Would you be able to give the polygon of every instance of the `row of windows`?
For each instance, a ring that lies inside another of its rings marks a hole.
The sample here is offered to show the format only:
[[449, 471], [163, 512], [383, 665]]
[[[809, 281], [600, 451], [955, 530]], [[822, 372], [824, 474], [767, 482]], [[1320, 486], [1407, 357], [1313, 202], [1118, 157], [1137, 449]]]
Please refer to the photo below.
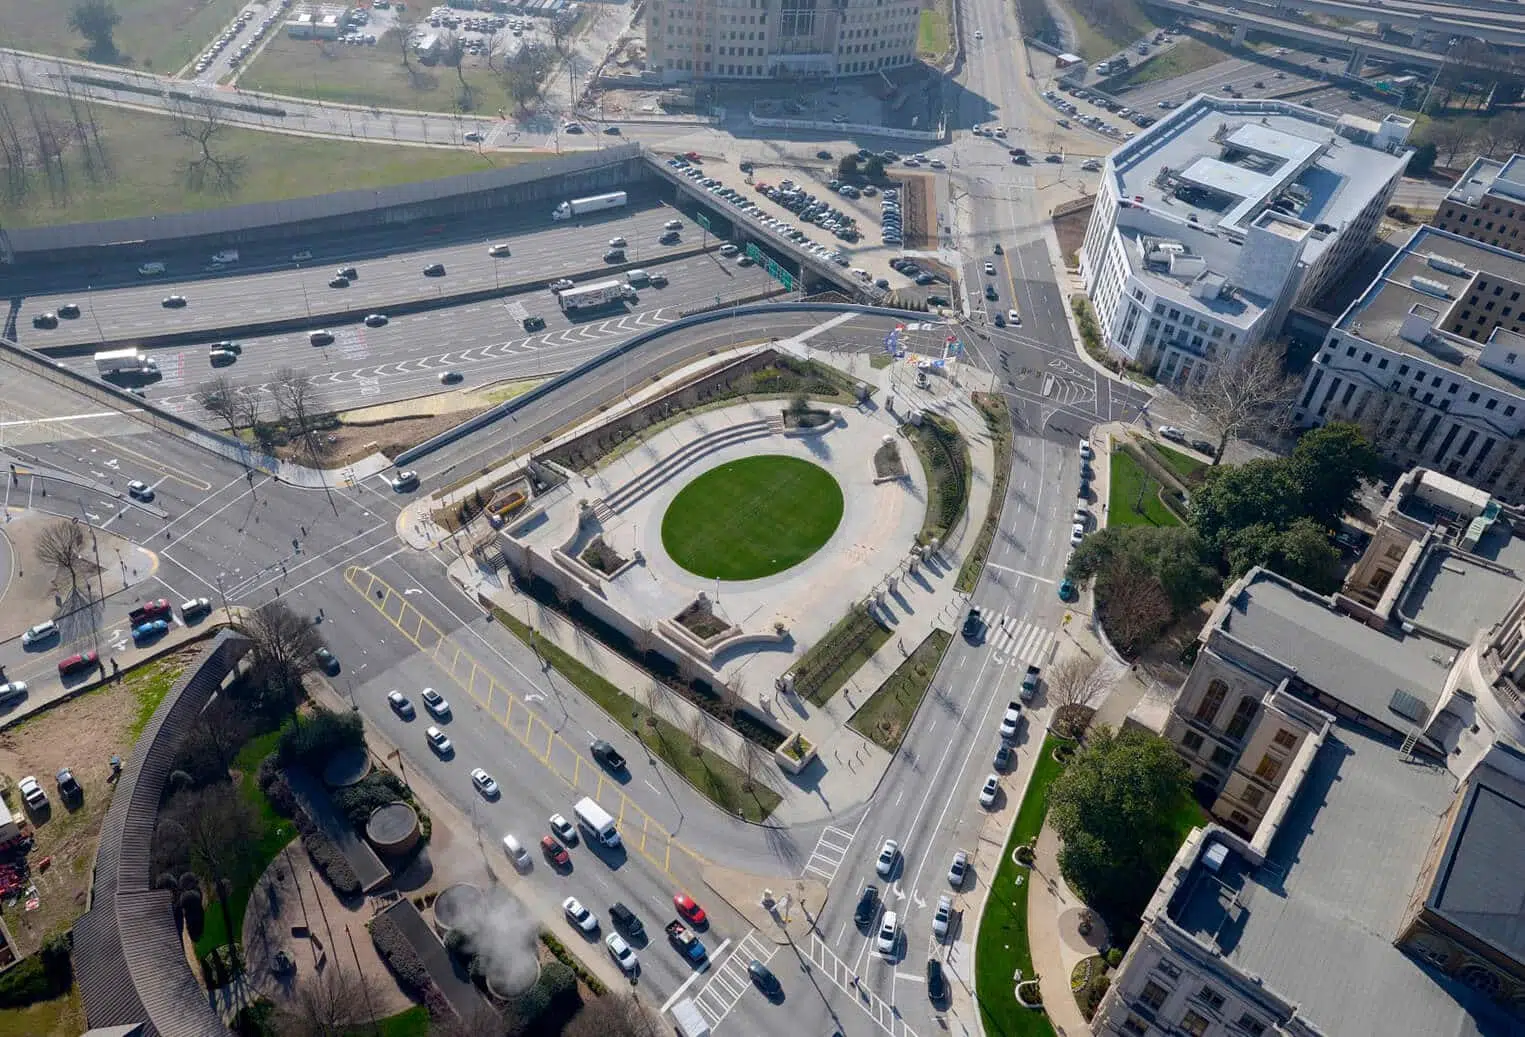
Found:
[[[770, 77], [775, 73], [771, 64], [749, 63], [745, 64], [723, 63], [700, 62], [696, 64], [692, 59], [674, 59], [670, 63], [671, 68], [681, 71], [737, 77]], [[909, 56], [885, 56], [857, 61], [839, 63], [836, 73], [845, 75], [865, 73], [893, 67], [910, 61]], [[758, 56], [762, 56], [760, 48]]]
[[[1136, 1000], [1157, 1013], [1162, 1010], [1172, 990], [1152, 978], [1146, 981]], [[1221, 1013], [1227, 999], [1210, 985], [1204, 983], [1192, 998], [1213, 1013]], [[1197, 1037], [1206, 1033], [1211, 1021], [1192, 1008], [1188, 1008], [1180, 1022], [1180, 1028]], [[1238, 1027], [1251, 1037], [1260, 1037], [1267, 1029], [1267, 1025], [1246, 1011], [1237, 1022]], [[1137, 1026], [1133, 1025], [1136, 1017], [1130, 1017], [1124, 1024], [1124, 1028], [1140, 1034], [1148, 1033], [1148, 1025], [1139, 1019]]]
[[[1444, 383], [1446, 395], [1457, 395], [1461, 386], [1459, 382], [1453, 380], [1447, 384], [1441, 376], [1431, 374], [1421, 367], [1412, 367], [1404, 362], [1398, 367], [1397, 377], [1411, 377], [1417, 384], [1409, 387], [1409, 396], [1415, 397], [1418, 389], [1422, 388], [1426, 377], [1430, 377], [1430, 389], [1440, 389]], [[1484, 402], [1484, 411], [1494, 411], [1501, 401], [1498, 397], [1490, 396]], [[1374, 356], [1370, 350], [1361, 352], [1360, 363], [1364, 366], [1371, 366]], [[1377, 357], [1376, 370], [1386, 370], [1390, 364], [1387, 357]], [[1503, 410], [1504, 417], [1513, 417], [1517, 410], [1516, 404], [1506, 404]], [[1481, 392], [1473, 391], [1468, 394], [1467, 403], [1476, 404], [1482, 399]], [[1345, 357], [1354, 359], [1358, 351], [1356, 345], [1348, 345], [1345, 351]], [[1516, 363], [1517, 355], [1509, 352], [1505, 360], [1511, 364]], [[1325, 365], [1330, 362], [1331, 356], [1327, 353], [1323, 358]], [[1425, 403], [1430, 402], [1431, 394], [1426, 394]]]
[[[1502, 204], [1495, 203], [1491, 208], [1485, 204], [1472, 211], [1488, 213], [1503, 216], [1509, 219], [1514, 219], [1518, 216], [1516, 210], [1512, 207], [1508, 208], [1507, 214]], [[1450, 219], [1458, 215], [1458, 210], [1453, 206], [1448, 206], [1443, 217]], [[1465, 211], [1460, 214], [1465, 216]]]

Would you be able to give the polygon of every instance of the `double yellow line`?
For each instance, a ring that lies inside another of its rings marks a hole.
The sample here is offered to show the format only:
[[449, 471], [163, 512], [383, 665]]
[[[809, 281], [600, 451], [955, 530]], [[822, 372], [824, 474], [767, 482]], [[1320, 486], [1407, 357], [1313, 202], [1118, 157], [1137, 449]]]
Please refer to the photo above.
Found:
[[584, 751], [568, 742], [536, 712], [497, 679], [489, 667], [480, 662], [382, 578], [358, 565], [345, 570], [345, 581], [453, 682], [494, 719], [545, 767], [577, 793], [589, 796], [607, 806], [606, 796], [617, 797], [616, 821], [624, 844], [670, 875], [674, 849], [702, 864], [704, 859], [680, 843], [596, 766], [586, 761]]

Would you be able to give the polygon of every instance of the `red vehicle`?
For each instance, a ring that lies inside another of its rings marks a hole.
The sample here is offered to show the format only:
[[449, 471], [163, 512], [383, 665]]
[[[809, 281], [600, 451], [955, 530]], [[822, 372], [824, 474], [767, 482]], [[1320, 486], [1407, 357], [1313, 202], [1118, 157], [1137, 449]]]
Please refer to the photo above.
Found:
[[694, 151], [689, 151], [682, 156], [688, 160], [688, 161], [697, 163], [702, 161], [701, 155]]
[[171, 614], [171, 606], [165, 598], [150, 600], [139, 607], [129, 612], [128, 618], [132, 625], [136, 626], [148, 621], [156, 619], [168, 619]]
[[58, 662], [58, 671], [61, 676], [68, 676], [82, 671], [97, 669], [99, 665], [98, 654], [94, 651], [74, 654]]
[[541, 847], [545, 855], [554, 867], [561, 868], [570, 865], [570, 858], [564, 847], [554, 838], [548, 835], [541, 838]]
[[673, 899], [674, 905], [680, 916], [693, 925], [700, 926], [707, 924], [707, 916], [703, 909], [688, 895], [684, 893], [677, 893]]

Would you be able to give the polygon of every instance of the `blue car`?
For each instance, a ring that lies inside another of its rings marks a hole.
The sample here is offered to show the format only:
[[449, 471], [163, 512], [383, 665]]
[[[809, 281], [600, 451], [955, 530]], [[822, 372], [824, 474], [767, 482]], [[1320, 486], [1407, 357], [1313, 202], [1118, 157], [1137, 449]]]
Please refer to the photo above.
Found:
[[1063, 579], [1060, 583], [1058, 589], [1058, 595], [1062, 601], [1069, 602], [1075, 600], [1077, 596], [1077, 592], [1075, 587], [1071, 580], [1067, 579]]
[[169, 625], [165, 620], [151, 620], [132, 629], [133, 640], [140, 642], [149, 640], [163, 635], [168, 631]]

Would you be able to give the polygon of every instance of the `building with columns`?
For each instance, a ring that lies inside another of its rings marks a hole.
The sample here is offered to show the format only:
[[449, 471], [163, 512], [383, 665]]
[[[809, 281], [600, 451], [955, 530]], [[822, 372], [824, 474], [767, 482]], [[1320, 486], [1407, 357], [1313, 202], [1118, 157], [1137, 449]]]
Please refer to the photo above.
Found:
[[1290, 309], [1316, 297], [1336, 281], [1367, 248], [1408, 161], [1407, 137], [1413, 121], [1393, 114], [1380, 123], [1333, 116], [1284, 101], [1201, 96], [1191, 100], [1108, 155], [1078, 261], [1107, 350], [1168, 381], [1190, 384], [1218, 360], [1277, 336]]
[[902, 0], [650, 0], [647, 10], [647, 69], [667, 83], [731, 79], [822, 78], [878, 73], [909, 65], [916, 60], [920, 12], [919, 4]]

